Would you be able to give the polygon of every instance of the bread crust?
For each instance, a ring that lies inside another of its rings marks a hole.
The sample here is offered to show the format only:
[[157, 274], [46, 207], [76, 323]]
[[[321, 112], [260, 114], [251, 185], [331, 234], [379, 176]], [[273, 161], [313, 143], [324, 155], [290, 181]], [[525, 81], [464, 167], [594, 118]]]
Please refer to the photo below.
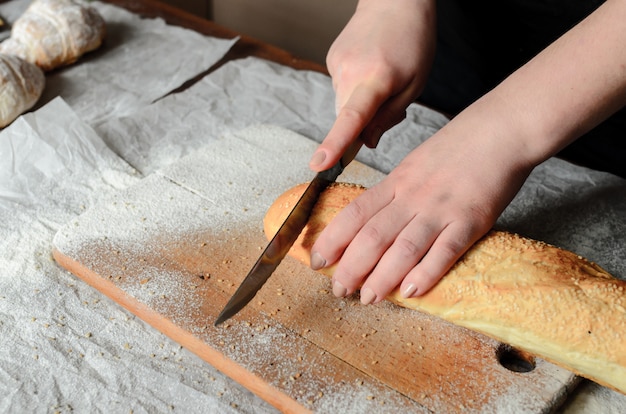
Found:
[[0, 44], [0, 53], [18, 56], [40, 67], [45, 71], [49, 71], [58, 67], [73, 63], [84, 54], [100, 47], [105, 35], [105, 22], [98, 12], [93, 7], [70, 0], [35, 0], [13, 25], [10, 38]]
[[0, 54], [0, 127], [4, 127], [9, 124], [25, 111], [29, 109], [37, 102], [41, 95], [45, 86], [45, 76], [42, 70], [35, 65], [15, 56], [6, 55]]
[[[432, 290], [419, 298], [403, 299], [397, 289], [386, 298], [397, 305], [435, 315], [455, 324], [474, 330], [554, 363], [577, 374], [620, 392], [626, 394], [626, 282], [615, 278], [599, 266], [573, 253], [542, 242], [506, 232], [493, 230], [472, 246]], [[304, 230], [288, 254], [309, 266], [311, 247], [321, 232], [340, 210], [365, 191], [364, 187], [348, 184], [333, 184], [321, 195]], [[268, 239], [274, 235], [306, 187], [305, 183], [288, 190], [278, 197], [265, 216], [264, 227]], [[326, 276], [332, 276], [334, 266], [320, 270]]]

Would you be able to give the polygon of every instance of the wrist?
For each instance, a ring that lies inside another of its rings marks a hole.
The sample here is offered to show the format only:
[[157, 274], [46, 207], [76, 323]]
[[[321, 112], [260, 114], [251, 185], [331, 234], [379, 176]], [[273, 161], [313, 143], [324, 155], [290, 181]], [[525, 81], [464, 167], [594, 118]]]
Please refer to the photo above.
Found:
[[486, 169], [490, 165], [499, 170], [505, 170], [514, 175], [527, 175], [536, 166], [545, 160], [544, 155], [545, 150], [537, 147], [535, 133], [525, 128], [524, 123], [514, 111], [509, 109], [507, 100], [502, 98], [497, 94], [489, 93], [475, 102], [451, 120], [441, 131], [449, 137], [454, 138], [458, 146], [472, 152], [473, 163], [482, 164]]

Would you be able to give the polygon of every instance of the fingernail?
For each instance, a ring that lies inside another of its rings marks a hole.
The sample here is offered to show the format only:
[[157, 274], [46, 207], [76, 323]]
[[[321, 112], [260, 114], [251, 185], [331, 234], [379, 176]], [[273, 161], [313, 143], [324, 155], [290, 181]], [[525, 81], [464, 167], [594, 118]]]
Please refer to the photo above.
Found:
[[347, 290], [342, 284], [337, 281], [333, 281], [333, 294], [337, 297], [345, 297], [347, 294]]
[[321, 269], [326, 266], [326, 261], [318, 252], [314, 252], [311, 256], [310, 262], [310, 266], [312, 270], [317, 270]]
[[407, 286], [406, 287], [401, 293], [403, 298], [409, 298], [413, 296], [417, 291], [417, 287], [416, 285], [411, 283]]
[[375, 301], [377, 297], [375, 293], [369, 288], [365, 288], [360, 291], [360, 300], [363, 305], [367, 305], [371, 304]]
[[309, 165], [312, 167], [318, 166], [323, 163], [326, 157], [326, 153], [323, 151], [318, 151], [313, 154], [309, 163]]

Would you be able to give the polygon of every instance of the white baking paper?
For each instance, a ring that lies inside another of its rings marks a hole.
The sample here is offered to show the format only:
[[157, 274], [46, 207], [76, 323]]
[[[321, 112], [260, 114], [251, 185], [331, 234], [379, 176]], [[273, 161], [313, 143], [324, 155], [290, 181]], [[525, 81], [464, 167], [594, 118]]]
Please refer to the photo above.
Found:
[[87, 124], [82, 121], [60, 97], [34, 113], [24, 116], [0, 133], [0, 157], [13, 161], [0, 164], [0, 363], [0, 412], [135, 412], [249, 412], [271, 410], [245, 390], [181, 347], [146, 325], [58, 266], [51, 257], [52, 239], [60, 227], [89, 208], [140, 179], [140, 175], [110, 150]]
[[[329, 78], [322, 74], [306, 71], [298, 71], [270, 62], [256, 58], [247, 58], [229, 62], [185, 91], [171, 95], [128, 116], [112, 119], [96, 127], [98, 132], [110, 147], [141, 172], [147, 174], [208, 143], [209, 139], [225, 132], [240, 129], [259, 123], [278, 125], [320, 142], [332, 125], [335, 116], [333, 103], [334, 95]], [[446, 123], [447, 119], [440, 114], [418, 105], [412, 105], [407, 111], [407, 119], [386, 134], [392, 138], [382, 140], [375, 152], [364, 148], [356, 159], [385, 172], [389, 172], [409, 150], [417, 145]]]

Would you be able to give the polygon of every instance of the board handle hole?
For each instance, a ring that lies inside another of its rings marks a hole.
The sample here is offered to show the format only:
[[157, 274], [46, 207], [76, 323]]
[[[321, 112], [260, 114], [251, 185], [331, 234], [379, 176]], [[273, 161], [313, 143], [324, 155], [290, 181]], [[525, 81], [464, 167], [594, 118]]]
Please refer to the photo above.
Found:
[[533, 371], [536, 366], [534, 356], [528, 353], [505, 344], [503, 344], [496, 350], [496, 355], [500, 364], [507, 369], [514, 372], [523, 373], [527, 373]]

